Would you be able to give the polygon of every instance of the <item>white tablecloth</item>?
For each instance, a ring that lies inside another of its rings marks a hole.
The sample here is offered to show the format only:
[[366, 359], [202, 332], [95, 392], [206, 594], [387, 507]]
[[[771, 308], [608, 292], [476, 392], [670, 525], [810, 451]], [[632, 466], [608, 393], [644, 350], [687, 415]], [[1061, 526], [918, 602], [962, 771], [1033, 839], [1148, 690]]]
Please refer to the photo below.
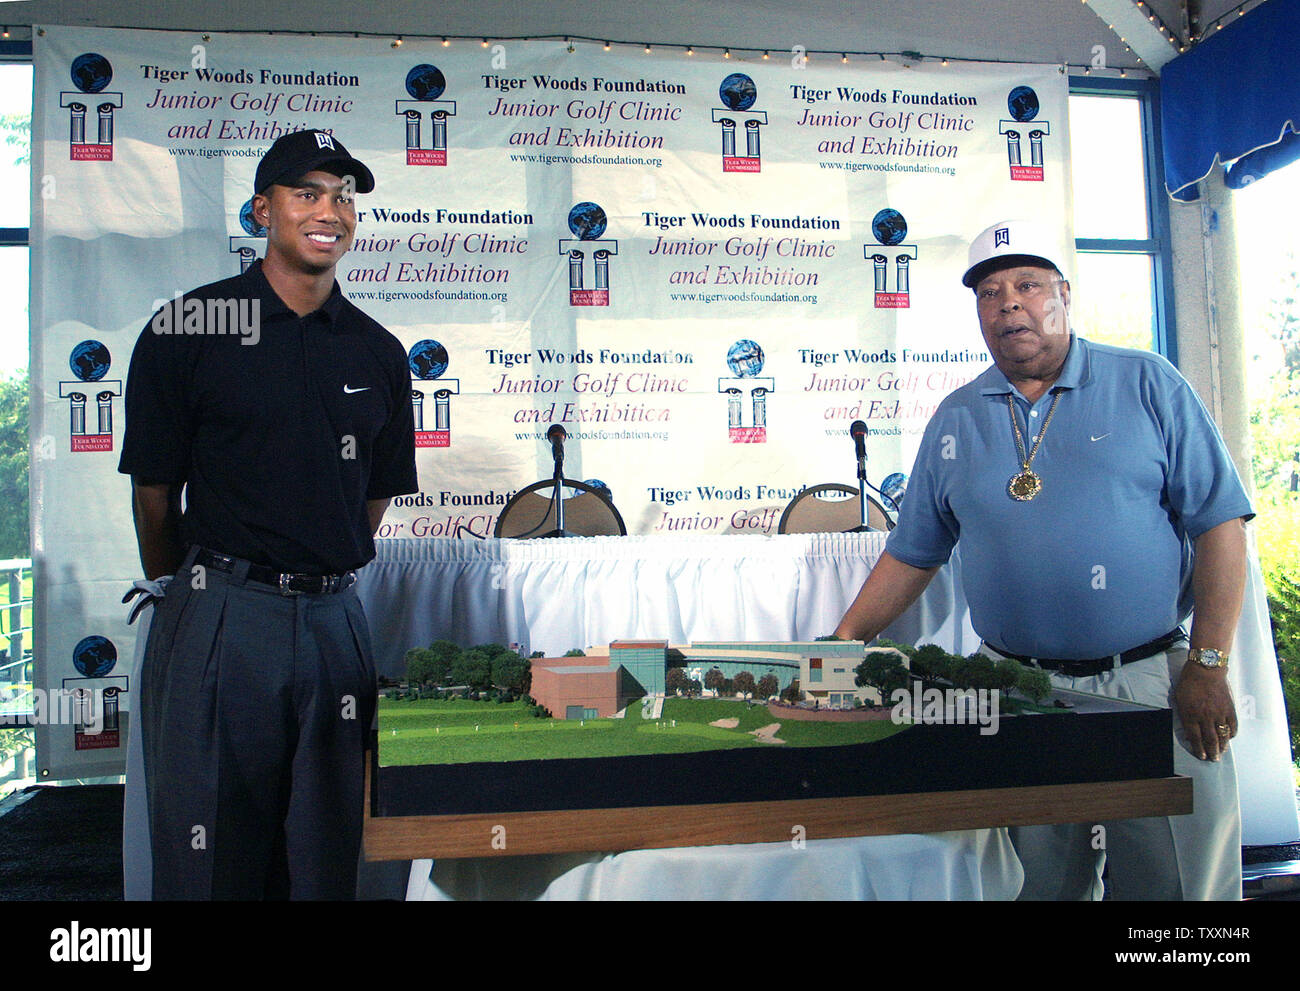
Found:
[[[367, 610], [381, 676], [404, 677], [406, 650], [444, 637], [465, 646], [487, 642], [520, 643], [524, 649], [558, 653], [626, 638], [666, 639], [671, 642], [722, 640], [805, 640], [832, 633], [884, 546], [884, 533], [763, 536], [640, 536], [527, 540], [390, 539], [377, 541], [377, 559], [360, 572], [358, 589]], [[979, 648], [954, 569], [941, 569], [920, 601], [884, 634], [904, 642], [933, 641], [964, 655]]]
[[757, 844], [633, 851], [620, 854], [565, 855], [481, 860], [416, 861], [406, 891], [408, 900], [482, 899], [599, 900], [901, 900], [1011, 900], [1019, 893], [1024, 874], [1004, 829], [927, 834], [811, 841], [799, 849], [788, 843]]
[[[358, 587], [370, 618], [380, 675], [402, 676], [405, 651], [443, 637], [466, 646], [484, 642], [519, 643], [524, 650], [557, 653], [626, 638], [668, 639], [671, 643], [714, 640], [804, 640], [831, 633], [883, 548], [883, 533], [721, 537], [684, 535], [523, 541], [415, 539], [377, 541], [378, 559], [362, 571]], [[782, 844], [636, 852], [576, 858], [511, 858], [412, 864], [409, 897], [929, 897], [1012, 897], [1019, 886], [1019, 868], [1001, 830], [917, 836], [812, 841], [801, 851]], [[1241, 734], [1235, 742], [1242, 781], [1244, 843], [1287, 843], [1300, 835], [1293, 795], [1285, 719], [1258, 568], [1252, 559], [1245, 606], [1235, 645], [1234, 690], [1243, 710]], [[969, 654], [978, 647], [954, 564], [942, 568], [921, 599], [884, 635], [906, 642], [934, 642], [957, 654]]]

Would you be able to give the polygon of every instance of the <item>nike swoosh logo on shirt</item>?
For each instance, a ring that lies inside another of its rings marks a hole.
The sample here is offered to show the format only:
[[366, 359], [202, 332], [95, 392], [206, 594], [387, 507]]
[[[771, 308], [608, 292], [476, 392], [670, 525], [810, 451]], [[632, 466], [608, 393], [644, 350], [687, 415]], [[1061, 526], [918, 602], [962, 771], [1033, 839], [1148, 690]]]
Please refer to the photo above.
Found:
[[1110, 433], [1101, 435], [1095, 436], [1090, 435], [1090, 441], [1095, 442], [1110, 436]]
[[372, 387], [351, 388], [345, 384], [342, 390], [347, 394], [351, 394], [363, 391], [367, 391]]

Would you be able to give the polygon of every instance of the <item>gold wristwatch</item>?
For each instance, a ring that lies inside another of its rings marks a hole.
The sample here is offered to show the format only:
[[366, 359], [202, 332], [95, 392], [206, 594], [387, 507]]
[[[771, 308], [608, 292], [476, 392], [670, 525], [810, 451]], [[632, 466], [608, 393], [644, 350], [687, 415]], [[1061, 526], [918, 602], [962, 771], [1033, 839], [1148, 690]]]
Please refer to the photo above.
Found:
[[1188, 653], [1188, 660], [1193, 661], [1203, 667], [1210, 669], [1227, 669], [1229, 653], [1213, 648], [1191, 648]]

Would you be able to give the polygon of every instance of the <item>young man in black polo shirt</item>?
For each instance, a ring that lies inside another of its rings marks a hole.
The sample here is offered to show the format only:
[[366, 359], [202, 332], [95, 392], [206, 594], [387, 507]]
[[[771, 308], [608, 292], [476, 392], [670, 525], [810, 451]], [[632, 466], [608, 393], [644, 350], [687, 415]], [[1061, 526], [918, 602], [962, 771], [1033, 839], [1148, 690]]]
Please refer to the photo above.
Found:
[[392, 496], [417, 491], [410, 378], [402, 343], [341, 296], [334, 269], [352, 242], [356, 221], [352, 193], [373, 190], [373, 174], [328, 133], [303, 130], [278, 139], [257, 167], [253, 213], [268, 232], [266, 256], [241, 275], [197, 289], [159, 311], [142, 332], [132, 357], [126, 395], [126, 426], [120, 470], [132, 476], [137, 537], [147, 578], [173, 576], [155, 612], [142, 670], [142, 723], [156, 898], [353, 898], [361, 830], [363, 755], [375, 706], [375, 676], [365, 618], [352, 585], [353, 571], [374, 557], [373, 534]]

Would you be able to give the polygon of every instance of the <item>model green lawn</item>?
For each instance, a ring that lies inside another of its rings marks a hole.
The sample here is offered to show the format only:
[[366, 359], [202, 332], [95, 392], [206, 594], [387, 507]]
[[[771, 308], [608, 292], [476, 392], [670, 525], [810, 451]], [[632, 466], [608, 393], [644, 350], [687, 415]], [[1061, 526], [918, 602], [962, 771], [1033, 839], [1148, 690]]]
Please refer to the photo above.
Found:
[[[533, 718], [524, 703], [503, 704], [466, 701], [381, 701], [379, 707], [379, 758], [382, 766], [666, 754], [749, 747], [850, 745], [880, 739], [906, 728], [887, 719], [858, 722], [783, 721], [761, 705], [729, 700], [667, 699], [660, 720], [643, 720], [641, 702], [632, 703], [623, 719], [558, 720]], [[784, 744], [761, 743], [750, 732], [780, 721], [776, 735]], [[734, 730], [711, 726], [710, 722], [733, 718], [739, 721]]]

